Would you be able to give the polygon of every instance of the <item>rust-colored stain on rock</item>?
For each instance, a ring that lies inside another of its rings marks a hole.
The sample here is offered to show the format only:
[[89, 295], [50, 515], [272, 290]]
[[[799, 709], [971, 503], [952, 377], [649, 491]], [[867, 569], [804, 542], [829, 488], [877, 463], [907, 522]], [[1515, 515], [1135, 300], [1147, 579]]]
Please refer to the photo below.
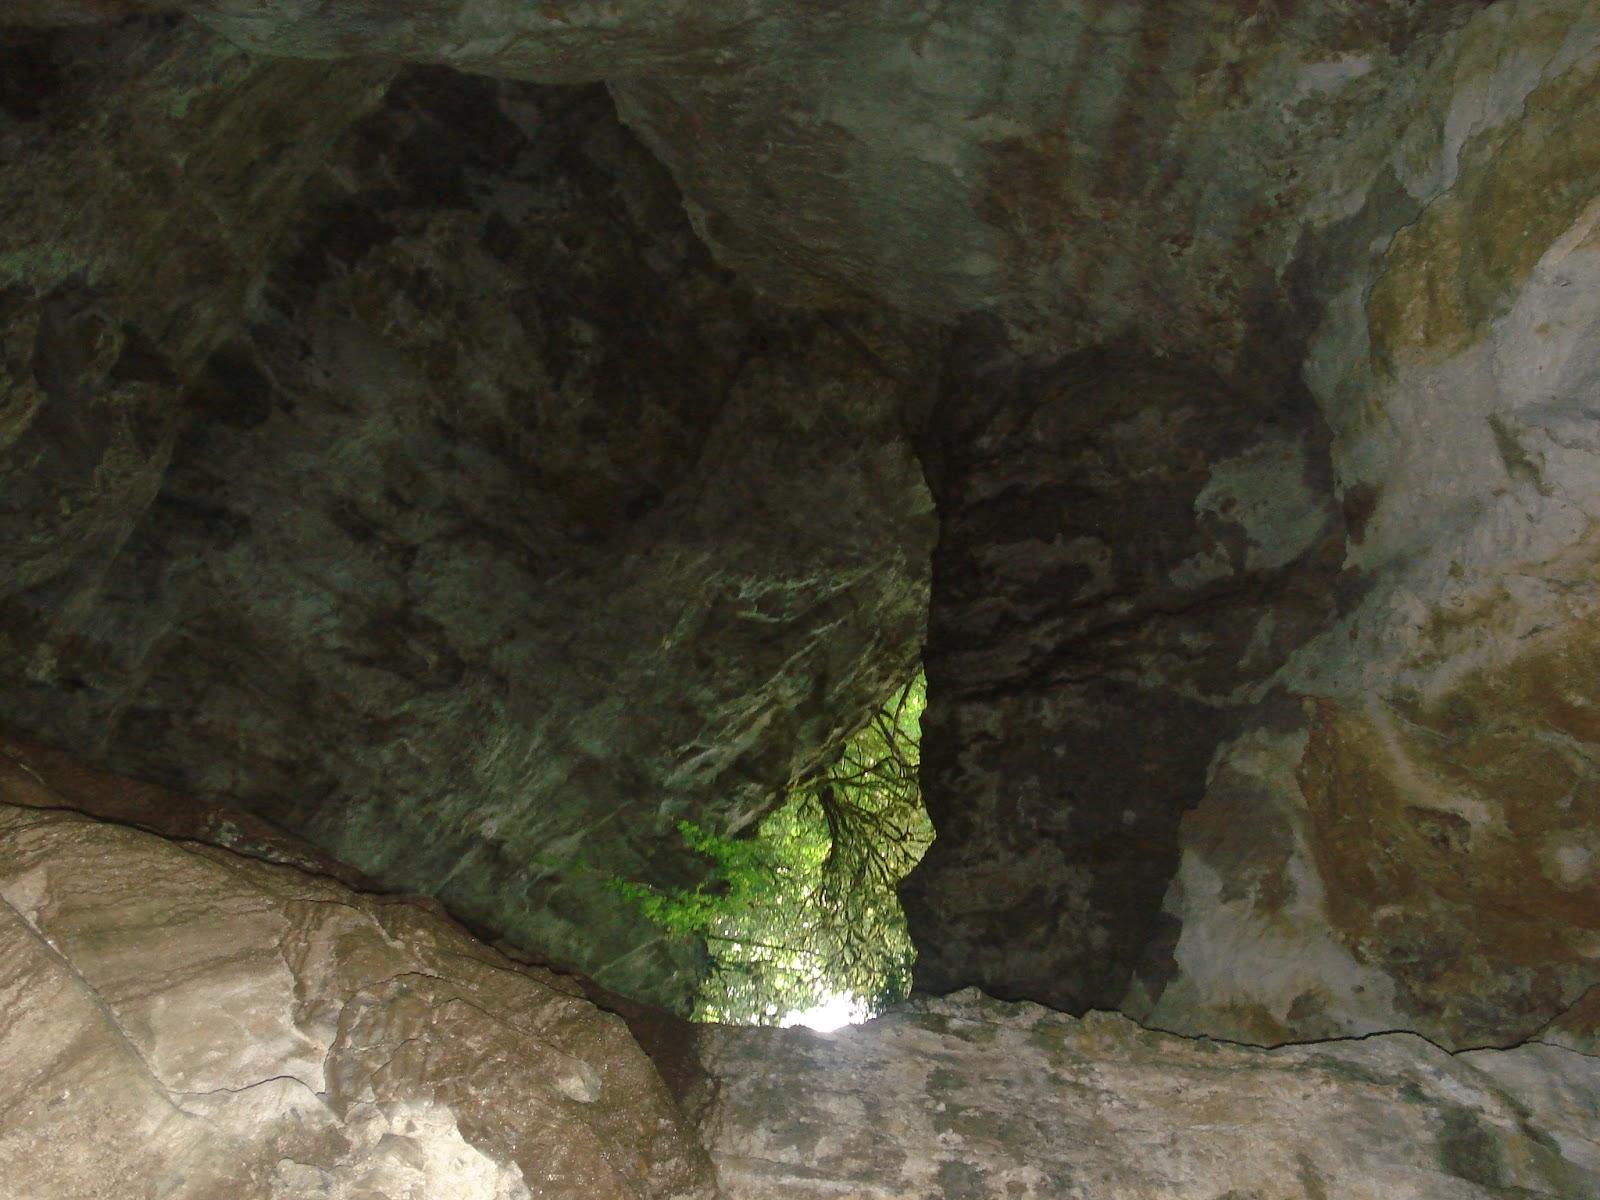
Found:
[[1394, 976], [1405, 1004], [1424, 1022], [1438, 1022], [1462, 1043], [1530, 1035], [1600, 979], [1600, 965], [1584, 955], [1600, 931], [1600, 793], [1591, 755], [1599, 736], [1600, 650], [1573, 638], [1528, 655], [1503, 668], [1474, 674], [1436, 702], [1390, 703], [1386, 709], [1357, 712], [1327, 700], [1314, 701], [1310, 740], [1298, 774], [1313, 827], [1313, 850], [1334, 929], [1356, 956]]

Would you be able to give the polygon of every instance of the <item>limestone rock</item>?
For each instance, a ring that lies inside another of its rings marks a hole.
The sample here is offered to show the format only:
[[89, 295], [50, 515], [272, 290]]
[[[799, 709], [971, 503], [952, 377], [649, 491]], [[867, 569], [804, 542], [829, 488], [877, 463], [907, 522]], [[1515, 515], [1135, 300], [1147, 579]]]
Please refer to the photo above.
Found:
[[[943, 321], [974, 310], [998, 311], [1038, 348], [1072, 349], [1128, 337], [1174, 353], [1207, 350], [1234, 363], [1273, 348], [1258, 316], [1273, 307], [1296, 258], [1379, 191], [1400, 130], [1439, 90], [1433, 70], [1462, 26], [1483, 13], [1484, 0], [1350, 5], [1328, 1], [1265, 9], [1251, 0], [1202, 5], [1070, 3], [1020, 7], [995, 0], [958, 5], [847, 0], [821, 5], [779, 0], [673, 4], [580, 2], [553, 7], [457, 0], [337, 0], [312, 7], [275, 0], [190, 4], [197, 18], [254, 51], [326, 58], [362, 53], [548, 82], [609, 79], [625, 116], [674, 170], [705, 234], [728, 260], [787, 296], [873, 295], [896, 309]], [[1582, 0], [1569, 0], [1552, 15], [1544, 4], [1520, 5], [1531, 21], [1581, 18]]]
[[595, 1010], [561, 977], [515, 965], [412, 901], [364, 896], [300, 871], [63, 812], [0, 805], [0, 1057], [0, 1195], [10, 1198], [179, 1197], [191, 1200], [445, 1196], [502, 1200], [531, 1197], [709, 1199], [714, 1193], [704, 1157], [649, 1063], [617, 1018]]
[[728, 1200], [850, 1196], [866, 1200], [933, 1195], [955, 1200], [1210, 1200], [1256, 1196], [1285, 1200], [1487, 1200], [1514, 1195], [1586, 1200], [1600, 1188], [1600, 1151], [1592, 1135], [1600, 1116], [1600, 1060], [1548, 1045], [1451, 1055], [1413, 1035], [1394, 1035], [1268, 1050], [1150, 1033], [1122, 1017], [1097, 1012], [1078, 1021], [1031, 1005], [1006, 1005], [969, 991], [929, 1000], [860, 1026], [825, 1035], [802, 1030], [711, 1028], [701, 1034], [701, 1058], [717, 1087], [705, 1093], [701, 1126]]
[[[1495, 5], [1447, 35], [1427, 69], [1426, 101], [1403, 122], [1388, 184], [1303, 244], [1275, 306], [1297, 369], [1274, 381], [1270, 360], [1225, 374], [1205, 408], [1220, 435], [1234, 412], [1260, 414], [1260, 444], [1208, 445], [1208, 426], [1162, 444], [1173, 405], [1149, 386], [1113, 405], [1061, 383], [1092, 356], [1029, 369], [962, 362], [946, 377], [944, 412], [955, 415], [941, 498], [942, 537], [930, 618], [928, 790], [942, 837], [906, 893], [931, 988], [968, 982], [1065, 1006], [1115, 1005], [1165, 1028], [1266, 1043], [1410, 1028], [1451, 1047], [1514, 1044], [1560, 1018], [1573, 1030], [1600, 975], [1594, 656], [1596, 451], [1592, 430], [1600, 288], [1593, 109], [1600, 39], [1592, 14], [1558, 3]], [[1107, 455], [1120, 425], [1151, 424], [1137, 448]], [[1272, 426], [1287, 417], [1315, 435], [1281, 443]]]
[[[1407, 187], [1436, 194], [1421, 220], [1355, 255], [1309, 346], [1304, 373], [1334, 434], [1332, 460], [1350, 529], [1346, 566], [1361, 578], [1360, 602], [1296, 652], [1279, 677], [1301, 699], [1299, 713], [1218, 747], [1205, 802], [1185, 821], [1183, 863], [1165, 906], [1183, 928], [1149, 992], [1129, 997], [1130, 1012], [1169, 1027], [1266, 1041], [1393, 1028], [1413, 1028], [1451, 1046], [1502, 1045], [1530, 1036], [1558, 1017], [1574, 1039], [1595, 1036], [1594, 1010], [1580, 1001], [1600, 980], [1600, 874], [1595, 657], [1597, 450], [1591, 420], [1600, 370], [1600, 177], [1595, 173], [1600, 26], [1555, 6], [1491, 8], [1461, 36], [1447, 120], [1420, 113], [1394, 166]], [[1269, 831], [1269, 846], [1231, 830]]]
[[[1595, 845], [1595, 561], [1600, 27], [1591, 0], [1154, 3], [515, 3], [510, 0], [194, 0], [194, 18], [256, 54], [340, 61], [338, 70], [246, 57], [158, 20], [25, 36], [6, 56], [6, 210], [5, 371], [4, 719], [150, 777], [240, 797], [365, 868], [583, 965], [617, 987], [680, 1002], [694, 965], [646, 940], [574, 866], [682, 883], [695, 869], [662, 835], [679, 815], [734, 829], [834, 739], [910, 655], [929, 529], [900, 418], [937, 398], [927, 453], [942, 494], [926, 760], [942, 840], [908, 892], [929, 982], [1124, 1008], [1163, 1027], [1268, 1042], [1409, 1027], [1451, 1047], [1511, 1044], [1549, 1026], [1578, 1041], [1600, 971], [1600, 846]], [[399, 59], [531, 81], [606, 80], [622, 116], [672, 172], [699, 233], [746, 281], [728, 280], [674, 216], [678, 196], [594, 99], [415, 73], [373, 121], [328, 151]], [[941, 374], [913, 319], [965, 325]], [[1097, 360], [1121, 373], [1097, 391], [1060, 380]], [[753, 301], [749, 281], [813, 314], [787, 316]], [[175, 399], [186, 386], [200, 412], [180, 444]], [[308, 128], [290, 149], [266, 114], [283, 112]], [[94, 197], [133, 198], [126, 230]], [[64, 137], [82, 113], [98, 113], [91, 142]]]
[[181, 384], [234, 325], [307, 175], [346, 126], [376, 101], [389, 71], [368, 64], [330, 73], [303, 63], [257, 61], [190, 25], [150, 18], [97, 29], [8, 33], [0, 50], [0, 373], [0, 605], [5, 605], [0, 653], [33, 671], [49, 671], [40, 618], [15, 609], [16, 593], [49, 588], [52, 611], [79, 604], [82, 585], [120, 547], [155, 493], [182, 419]]
[[[1190, 418], [1201, 456], [1166, 464], [1132, 454], [1122, 483], [1089, 453], [1043, 467], [1003, 427], [1037, 401], [1060, 424], [1083, 399], [1041, 377], [986, 397], [965, 362], [944, 383], [946, 414], [999, 410], [993, 461], [953, 466], [933, 613], [928, 762], [942, 839], [909, 892], [930, 984], [981, 979], [994, 990], [1075, 1005], [1112, 1000], [1162, 1025], [1263, 1041], [1407, 1027], [1454, 1046], [1511, 1043], [1569, 1011], [1600, 978], [1600, 848], [1594, 846], [1593, 620], [1596, 135], [1600, 32], [1590, 0], [1256, 4], [796, 4], [527, 6], [346, 0], [315, 7], [240, 0], [200, 16], [255, 49], [296, 56], [373, 52], [528, 78], [607, 77], [624, 117], [673, 170], [700, 230], [724, 258], [773, 291], [815, 305], [863, 295], [936, 322], [984, 314], [1012, 356], [1070, 361], [1085, 348], [1213, 382], [1218, 438]], [[1129, 511], [1120, 539], [1152, 542], [1147, 565], [1109, 560], [1094, 526], [1113, 507]], [[1252, 446], [1232, 423], [1246, 412], [1290, 414]], [[1124, 444], [1105, 405], [1081, 426], [1084, 439]], [[1125, 398], [1130, 420], [1172, 411], [1157, 395]], [[1080, 611], [1050, 616], [1052, 586], [1079, 596]], [[1000, 523], [1050, 528], [1037, 547]]]

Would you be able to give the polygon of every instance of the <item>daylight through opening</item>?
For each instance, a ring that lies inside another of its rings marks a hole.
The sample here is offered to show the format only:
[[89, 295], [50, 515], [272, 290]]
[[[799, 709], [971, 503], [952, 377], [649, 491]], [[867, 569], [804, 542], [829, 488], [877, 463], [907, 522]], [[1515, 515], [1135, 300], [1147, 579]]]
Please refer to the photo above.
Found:
[[750, 837], [727, 838], [682, 821], [679, 835], [714, 865], [710, 880], [696, 888], [670, 891], [627, 883], [622, 890], [651, 919], [674, 935], [702, 939], [711, 965], [693, 1013], [697, 1020], [735, 1024], [806, 1025], [824, 1030], [867, 1019], [908, 994], [914, 954], [896, 892], [898, 883], [920, 859], [934, 837], [918, 783], [920, 724], [926, 700], [926, 681], [920, 669], [845, 743], [833, 763], [796, 786]]

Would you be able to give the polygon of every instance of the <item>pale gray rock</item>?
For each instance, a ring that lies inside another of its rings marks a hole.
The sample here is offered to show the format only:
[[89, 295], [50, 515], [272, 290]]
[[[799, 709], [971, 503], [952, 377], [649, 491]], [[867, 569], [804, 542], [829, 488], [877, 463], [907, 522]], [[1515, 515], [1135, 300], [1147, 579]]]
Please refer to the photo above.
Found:
[[1007, 1005], [972, 990], [920, 1002], [864, 1025], [833, 1033], [713, 1028], [700, 1034], [700, 1058], [714, 1082], [702, 1095], [701, 1127], [728, 1200], [788, 1200], [847, 1196], [864, 1200], [941, 1197], [945, 1200], [1332, 1200], [1488, 1200], [1511, 1196], [1587, 1200], [1600, 1188], [1600, 1059], [1545, 1045], [1451, 1056], [1417, 1036], [1401, 1034], [1268, 1050], [1152, 1033], [1119, 1016], [1097, 1012], [1078, 1020], [1028, 1004]]
[[1347, 282], [1327, 307], [1309, 343], [1303, 373], [1333, 433], [1331, 458], [1349, 529], [1345, 566], [1360, 582], [1359, 601], [1296, 652], [1277, 677], [1301, 712], [1221, 744], [1210, 764], [1205, 801], [1184, 820], [1182, 864], [1163, 906], [1181, 932], [1125, 1006], [1137, 1017], [1170, 1028], [1266, 1042], [1409, 1027], [1451, 1046], [1508, 1045], [1555, 1023], [1574, 1044], [1593, 1043], [1600, 967], [1600, 820], [1595, 627], [1600, 464], [1593, 432], [1600, 377], [1600, 140], [1600, 25], [1592, 6], [1496, 4], [1462, 30], [1439, 69], [1450, 82], [1410, 122], [1391, 163], [1407, 193], [1428, 200], [1424, 214], [1396, 234], [1352, 242]]
[[384, 1198], [709, 1200], [714, 1192], [705, 1158], [653, 1069], [618, 1018], [596, 1010], [569, 980], [506, 960], [418, 901], [361, 895], [325, 878], [70, 813], [0, 804], [0, 1140], [0, 1193], [6, 1200]]
[[951, 1200], [1204, 1200], [1252, 1195], [1301, 1200], [1486, 1200], [1510, 1195], [1585, 1200], [1600, 1186], [1600, 1059], [1549, 1043], [1453, 1055], [1407, 1033], [1266, 1050], [1150, 1032], [1109, 1013], [1076, 1019], [1031, 1005], [1005, 1005], [973, 991], [915, 1002], [872, 1023], [838, 1032], [710, 1027], [676, 1035], [697, 1069], [679, 1076], [705, 1148], [620, 1019], [593, 1008], [570, 980], [502, 958], [419, 901], [363, 895], [322, 877], [67, 812], [84, 780], [63, 792], [28, 773], [1, 786], [0, 836], [0, 1192], [8, 1200], [170, 1197], [191, 1200], [626, 1198], [630, 1200], [937, 1196]]

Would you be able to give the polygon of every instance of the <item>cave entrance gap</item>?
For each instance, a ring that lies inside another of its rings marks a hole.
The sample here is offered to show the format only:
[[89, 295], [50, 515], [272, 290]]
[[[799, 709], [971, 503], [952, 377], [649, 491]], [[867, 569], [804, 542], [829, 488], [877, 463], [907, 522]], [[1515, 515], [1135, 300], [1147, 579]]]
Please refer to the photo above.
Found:
[[804, 1025], [827, 1030], [872, 1017], [909, 993], [914, 952], [895, 889], [932, 842], [933, 831], [923, 805], [918, 777], [921, 719], [926, 700], [926, 680], [920, 669], [845, 742], [833, 763], [796, 784], [752, 836], [727, 839], [685, 822], [678, 827], [687, 843], [714, 863], [713, 880], [695, 889], [670, 892], [630, 885], [629, 894], [651, 919], [675, 934], [702, 938], [712, 967], [696, 998], [695, 1020], [731, 1024]]

